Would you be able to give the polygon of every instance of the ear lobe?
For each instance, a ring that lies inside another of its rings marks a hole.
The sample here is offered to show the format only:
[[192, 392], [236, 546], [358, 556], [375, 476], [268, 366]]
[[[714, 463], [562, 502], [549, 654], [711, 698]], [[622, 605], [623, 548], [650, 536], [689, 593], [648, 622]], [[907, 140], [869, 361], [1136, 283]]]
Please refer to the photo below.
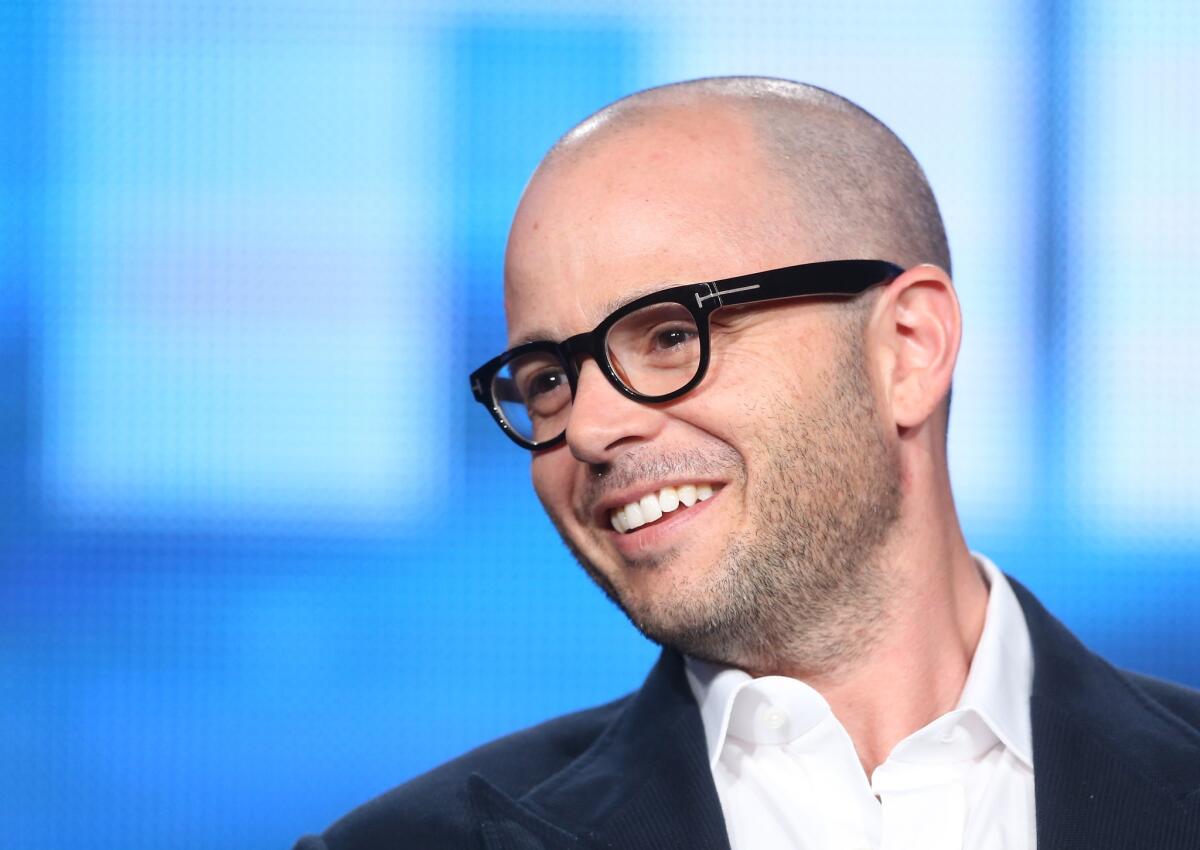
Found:
[[961, 314], [957, 296], [949, 276], [941, 268], [926, 264], [913, 267], [894, 280], [885, 291], [888, 322], [885, 331], [890, 337], [892, 360], [889, 393], [894, 420], [898, 427], [908, 429], [920, 426], [929, 419], [948, 393], [961, 339]]

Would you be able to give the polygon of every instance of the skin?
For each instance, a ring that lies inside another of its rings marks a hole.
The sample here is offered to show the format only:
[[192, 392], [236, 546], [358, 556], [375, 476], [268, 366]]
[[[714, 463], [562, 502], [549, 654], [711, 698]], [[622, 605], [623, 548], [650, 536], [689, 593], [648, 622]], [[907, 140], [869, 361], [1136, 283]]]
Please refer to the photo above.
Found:
[[[857, 303], [791, 301], [725, 315], [713, 329], [714, 359], [703, 385], [674, 403], [652, 406], [629, 401], [610, 386], [591, 360], [584, 361], [564, 445], [533, 455], [532, 476], [537, 494], [568, 545], [598, 583], [648, 635], [692, 653], [760, 675], [794, 675], [820, 691], [849, 733], [868, 775], [902, 739], [955, 706], [983, 626], [988, 591], [967, 549], [955, 514], [945, 454], [945, 404], [962, 329], [958, 304], [949, 275], [936, 265], [915, 265], [886, 287], [874, 290]], [[514, 219], [506, 260], [506, 305], [511, 343], [530, 338], [561, 339], [593, 327], [618, 303], [665, 286], [862, 253], [846, 244], [839, 255], [778, 188], [778, 167], [745, 110], [729, 98], [699, 98], [626, 124], [595, 122], [570, 136], [534, 175]], [[606, 510], [667, 483], [712, 482], [716, 496], [633, 535], [615, 534]], [[779, 578], [739, 619], [719, 623], [738, 576], [756, 572]], [[756, 547], [760, 541], [793, 537], [808, 541], [774, 568]]]

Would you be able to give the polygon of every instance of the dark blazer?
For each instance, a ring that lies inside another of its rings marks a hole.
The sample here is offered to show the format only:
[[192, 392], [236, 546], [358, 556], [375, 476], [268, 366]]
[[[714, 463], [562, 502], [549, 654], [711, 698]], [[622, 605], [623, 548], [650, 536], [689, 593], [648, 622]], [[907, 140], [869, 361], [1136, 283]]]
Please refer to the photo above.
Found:
[[[560, 848], [619, 848], [623, 850], [729, 850], [724, 821], [708, 762], [701, 718], [685, 678], [681, 655], [665, 649], [640, 690], [622, 700], [555, 720], [486, 745], [367, 803], [329, 828], [322, 837], [302, 838], [295, 850], [556, 850]], [[1025, 589], [1012, 581], [1031, 634], [1035, 668], [1031, 704], [1038, 850], [1103, 850], [1121, 848], [1197, 850], [1200, 846], [1200, 692], [1116, 669], [1089, 651]]]

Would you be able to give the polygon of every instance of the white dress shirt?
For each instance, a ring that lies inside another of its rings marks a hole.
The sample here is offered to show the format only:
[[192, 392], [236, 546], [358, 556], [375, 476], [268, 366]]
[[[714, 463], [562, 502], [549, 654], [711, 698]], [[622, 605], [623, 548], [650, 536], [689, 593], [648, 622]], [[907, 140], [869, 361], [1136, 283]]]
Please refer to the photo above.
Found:
[[990, 588], [984, 627], [957, 707], [899, 742], [868, 779], [847, 732], [818, 692], [799, 680], [775, 675], [754, 679], [744, 672], [687, 658], [687, 679], [701, 711], [711, 767], [733, 850], [1031, 850], [1035, 847], [1034, 790], [1029, 702], [1032, 679], [1032, 652], [1023, 612], [1007, 580], [988, 559], [975, 556]]

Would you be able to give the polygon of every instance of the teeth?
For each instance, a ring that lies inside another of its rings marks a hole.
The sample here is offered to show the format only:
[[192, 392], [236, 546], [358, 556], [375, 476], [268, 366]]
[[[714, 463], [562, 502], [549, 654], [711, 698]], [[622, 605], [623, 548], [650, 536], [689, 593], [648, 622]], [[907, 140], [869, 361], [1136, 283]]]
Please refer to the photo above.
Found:
[[662, 488], [656, 493], [648, 494], [638, 500], [610, 512], [610, 523], [616, 532], [624, 533], [660, 519], [665, 513], [673, 512], [681, 506], [690, 507], [699, 501], [704, 501], [712, 497], [714, 492], [710, 484], [688, 484], [677, 487], [667, 486]]
[[643, 497], [639, 502], [644, 518], [647, 523], [655, 521], [660, 518], [663, 514], [656, 494], [651, 493]]

